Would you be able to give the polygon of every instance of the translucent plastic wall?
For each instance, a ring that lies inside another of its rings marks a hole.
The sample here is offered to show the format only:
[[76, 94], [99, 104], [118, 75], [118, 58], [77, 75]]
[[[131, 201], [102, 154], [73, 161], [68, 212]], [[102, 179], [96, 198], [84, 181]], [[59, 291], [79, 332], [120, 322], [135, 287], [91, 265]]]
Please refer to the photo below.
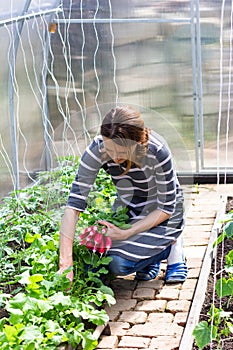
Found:
[[147, 125], [165, 137], [173, 153], [179, 174], [194, 174], [232, 172], [231, 121], [231, 46], [232, 42], [231, 1], [158, 1], [88, 0], [40, 1], [12, 0], [0, 5], [0, 39], [2, 52], [0, 70], [1, 91], [0, 152], [1, 176], [0, 181], [1, 195], [17, 187], [22, 187], [33, 181], [38, 171], [55, 167], [60, 156], [81, 154], [85, 146], [98, 131], [103, 116], [110, 107], [117, 105], [129, 105], [141, 111]]
[[[68, 132], [68, 138], [74, 138], [70, 129], [75, 130], [79, 148], [83, 146], [83, 136], [90, 137], [97, 132], [102, 117], [108, 109], [117, 105], [130, 105], [135, 108], [141, 110], [148, 126], [154, 129], [166, 138], [175, 155], [178, 168], [190, 172], [195, 165], [190, 159], [190, 155], [187, 149], [194, 149], [193, 83], [192, 68], [191, 13], [190, 2], [150, 1], [113, 1], [103, 0], [98, 3], [94, 1], [73, 1], [72, 7], [70, 1], [64, 1], [64, 14], [54, 21], [58, 24], [56, 33], [52, 35], [51, 42], [54, 55], [54, 73], [63, 88], [58, 92], [64, 114], [68, 110], [68, 121], [64, 130], [63, 116], [58, 109], [56, 84], [50, 75], [48, 79], [48, 94], [50, 117], [57, 134]], [[85, 119], [86, 132], [80, 127]], [[67, 62], [64, 55], [64, 51], [67, 56]]]
[[1, 53], [0, 76], [1, 92], [0, 97], [1, 101], [0, 106], [1, 117], [0, 126], [0, 157], [1, 171], [0, 184], [1, 194], [26, 185], [33, 179], [35, 171], [45, 167], [44, 152], [45, 147], [44, 126], [44, 122], [47, 106], [47, 98], [46, 87], [43, 83], [43, 74], [47, 75], [47, 51], [48, 23], [58, 4], [58, 1], [31, 1], [17, 0], [13, 1], [1, 2], [0, 7], [0, 33]]
[[205, 169], [214, 172], [222, 171], [225, 176], [232, 173], [233, 161], [232, 135], [233, 129], [232, 106], [232, 54], [233, 32], [232, 1], [207, 1], [203, 3], [201, 0], [200, 7], [201, 39], [202, 88], [201, 93], [202, 97], [203, 108], [202, 121], [200, 117], [199, 141], [200, 139], [200, 169]]

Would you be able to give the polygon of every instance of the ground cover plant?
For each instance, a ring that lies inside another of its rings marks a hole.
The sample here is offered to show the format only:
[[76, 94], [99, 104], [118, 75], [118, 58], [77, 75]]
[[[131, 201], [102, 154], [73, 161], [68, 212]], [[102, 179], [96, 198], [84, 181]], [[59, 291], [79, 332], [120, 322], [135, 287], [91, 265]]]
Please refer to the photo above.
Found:
[[201, 312], [199, 322], [195, 328], [193, 333], [195, 340], [193, 350], [199, 349], [212, 350], [232, 350], [233, 338], [233, 205], [233, 201], [229, 199], [227, 206], [227, 215], [222, 219], [223, 229], [216, 242], [217, 248], [216, 259], [213, 261], [210, 274], [204, 303]]
[[113, 292], [103, 281], [103, 276], [107, 274], [107, 266], [111, 259], [105, 255], [103, 250], [98, 249], [94, 252], [86, 247], [86, 244], [81, 244], [78, 238], [86, 228], [97, 224], [99, 231], [98, 219], [108, 219], [124, 225], [128, 217], [125, 209], [119, 208], [117, 213], [113, 213], [111, 208], [115, 195], [115, 189], [110, 178], [104, 171], [100, 172], [90, 196], [87, 210], [81, 215], [77, 229], [77, 237], [74, 244], [74, 280], [71, 288], [65, 272], [62, 276], [58, 274], [59, 228], [61, 218], [68, 195], [70, 187], [78, 166], [79, 160], [71, 158], [60, 159], [59, 167], [54, 171], [41, 173], [37, 185], [12, 193], [7, 197], [3, 199], [0, 206], [0, 350], [11, 350], [58, 349], [61, 344], [70, 344], [73, 348], [89, 350], [96, 348], [97, 340], [93, 336], [93, 331], [97, 325], [105, 324], [108, 320], [108, 316], [104, 310], [105, 303], [110, 305], [115, 303]]

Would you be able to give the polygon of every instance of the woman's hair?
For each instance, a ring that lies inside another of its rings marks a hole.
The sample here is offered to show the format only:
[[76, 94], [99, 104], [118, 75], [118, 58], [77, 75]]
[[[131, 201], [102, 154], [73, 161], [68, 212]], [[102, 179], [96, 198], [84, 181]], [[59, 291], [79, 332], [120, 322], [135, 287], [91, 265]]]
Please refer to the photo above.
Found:
[[144, 125], [144, 121], [141, 116], [140, 112], [136, 111], [129, 107], [117, 107], [110, 110], [105, 116], [102, 122], [101, 129], [100, 131], [101, 135], [112, 140], [118, 144], [127, 148], [130, 150], [130, 146], [137, 143], [137, 147], [134, 155], [130, 155], [129, 159], [127, 161], [127, 166], [126, 170], [123, 174], [127, 173], [130, 168], [132, 163], [132, 158], [136, 163], [140, 163], [140, 159], [144, 156], [147, 150], [149, 134], [149, 130]]

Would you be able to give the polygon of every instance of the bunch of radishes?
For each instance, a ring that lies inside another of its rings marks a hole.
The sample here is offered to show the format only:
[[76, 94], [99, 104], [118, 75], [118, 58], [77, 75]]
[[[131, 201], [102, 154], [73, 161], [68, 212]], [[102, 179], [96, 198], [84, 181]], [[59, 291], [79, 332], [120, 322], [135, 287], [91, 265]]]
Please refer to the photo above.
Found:
[[112, 245], [112, 241], [110, 237], [108, 236], [107, 235], [107, 228], [98, 224], [99, 225], [95, 225], [85, 228], [79, 237], [80, 239], [80, 245], [84, 245], [89, 249], [93, 251], [94, 253], [99, 252], [101, 255], [110, 249]]

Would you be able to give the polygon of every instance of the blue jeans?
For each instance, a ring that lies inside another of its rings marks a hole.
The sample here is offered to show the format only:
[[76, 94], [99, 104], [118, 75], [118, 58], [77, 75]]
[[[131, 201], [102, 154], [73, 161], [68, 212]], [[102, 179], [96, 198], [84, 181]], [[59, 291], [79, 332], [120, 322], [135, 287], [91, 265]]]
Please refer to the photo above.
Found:
[[141, 270], [147, 266], [153, 264], [159, 263], [160, 262], [168, 257], [171, 249], [171, 246], [169, 246], [159, 254], [146, 259], [144, 259], [137, 261], [132, 261], [121, 257], [116, 255], [110, 255], [112, 259], [112, 260], [109, 265], [108, 268], [113, 275], [118, 276], [125, 276]]

